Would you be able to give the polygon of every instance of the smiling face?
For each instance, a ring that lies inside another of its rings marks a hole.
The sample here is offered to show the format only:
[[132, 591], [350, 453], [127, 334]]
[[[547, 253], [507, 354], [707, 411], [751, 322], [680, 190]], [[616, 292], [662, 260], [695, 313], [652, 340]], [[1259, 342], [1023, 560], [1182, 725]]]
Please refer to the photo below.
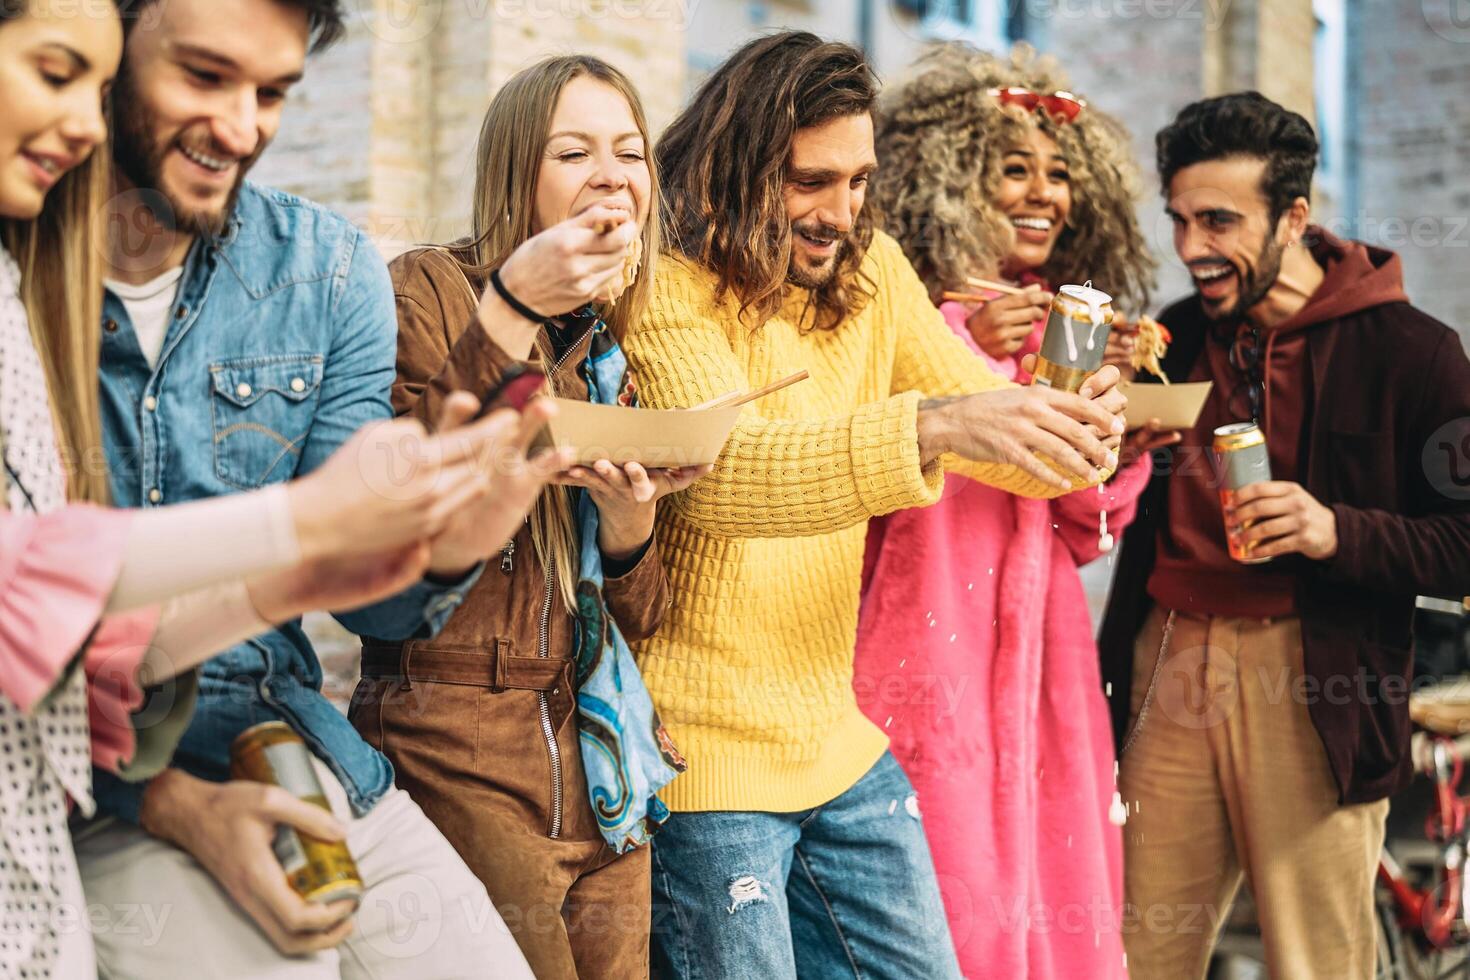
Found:
[[128, 40], [117, 100], [115, 158], [121, 178], [136, 188], [159, 190], [172, 213], [158, 216], [165, 224], [202, 232], [217, 232], [223, 227], [245, 175], [277, 133], [288, 91], [303, 74], [310, 37], [306, 9], [270, 0], [168, 0], [157, 5], [158, 16], [136, 28]]
[[77, 9], [56, 10], [53, 4], [32, 4], [20, 16], [0, 22], [0, 91], [5, 94], [6, 109], [0, 115], [0, 217], [28, 221], [41, 213], [46, 195], [64, 174], [84, 161], [108, 135], [102, 105], [122, 51], [121, 25], [111, 4], [83, 4]]
[[649, 214], [651, 178], [645, 142], [628, 101], [616, 88], [584, 74], [569, 81], [559, 95], [537, 178], [532, 233], [537, 233], [598, 204], [625, 209], [642, 226]]
[[1286, 214], [1273, 223], [1268, 202], [1261, 189], [1267, 161], [1253, 157], [1233, 157], [1199, 163], [1179, 170], [1170, 182], [1168, 212], [1174, 224], [1174, 248], [1190, 273], [1207, 316], [1215, 320], [1238, 320], [1267, 295], [1279, 275], [1288, 227]]
[[1005, 264], [1004, 273], [1012, 276], [1038, 268], [1047, 262], [1064, 227], [1071, 205], [1071, 181], [1069, 164], [1053, 139], [1035, 126], [1030, 126], [1027, 140], [1005, 152], [1001, 162], [1001, 177], [996, 200], [996, 207], [1009, 218], [1015, 233], [1015, 245]]
[[782, 191], [791, 228], [791, 258], [788, 278], [792, 283], [812, 290], [830, 282], [864, 203], [871, 175], [876, 168], [873, 121], [868, 113], [838, 117], [820, 125], [796, 131]]

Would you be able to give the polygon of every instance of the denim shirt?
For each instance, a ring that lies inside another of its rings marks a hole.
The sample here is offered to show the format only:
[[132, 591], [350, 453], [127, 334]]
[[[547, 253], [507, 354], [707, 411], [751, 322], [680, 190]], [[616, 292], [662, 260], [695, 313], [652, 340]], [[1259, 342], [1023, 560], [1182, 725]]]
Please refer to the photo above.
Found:
[[[395, 376], [397, 318], [390, 278], [381, 257], [365, 236], [344, 218], [293, 195], [245, 183], [229, 225], [218, 239], [197, 241], [190, 251], [156, 369], [148, 366], [121, 300], [109, 292], [104, 299], [101, 368], [101, 408], [114, 503], [128, 508], [162, 505], [255, 489], [310, 472], [367, 422], [391, 417], [390, 388]], [[201, 668], [197, 707], [172, 764], [204, 779], [228, 779], [230, 743], [242, 730], [274, 719], [290, 724], [339, 778], [357, 815], [364, 813], [392, 786], [393, 768], [321, 693], [322, 669], [299, 619], [217, 655]], [[463, 580], [444, 587], [424, 581], [377, 605], [336, 617], [354, 633], [394, 640], [436, 635], [478, 576], [478, 568]], [[136, 822], [143, 787], [94, 769], [99, 810]], [[146, 713], [169, 691], [154, 692]]]

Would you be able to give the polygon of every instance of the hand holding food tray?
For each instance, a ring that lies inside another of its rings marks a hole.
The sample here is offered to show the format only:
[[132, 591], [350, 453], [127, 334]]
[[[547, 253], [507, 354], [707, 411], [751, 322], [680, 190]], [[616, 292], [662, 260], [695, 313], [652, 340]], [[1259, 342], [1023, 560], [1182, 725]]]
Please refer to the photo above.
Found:
[[558, 410], [536, 443], [574, 449], [576, 464], [588, 465], [604, 458], [620, 466], [634, 461], [647, 468], [673, 468], [714, 464], [746, 403], [808, 377], [804, 371], [747, 393], [732, 393], [688, 409], [658, 410], [599, 404], [559, 398], [554, 399]]

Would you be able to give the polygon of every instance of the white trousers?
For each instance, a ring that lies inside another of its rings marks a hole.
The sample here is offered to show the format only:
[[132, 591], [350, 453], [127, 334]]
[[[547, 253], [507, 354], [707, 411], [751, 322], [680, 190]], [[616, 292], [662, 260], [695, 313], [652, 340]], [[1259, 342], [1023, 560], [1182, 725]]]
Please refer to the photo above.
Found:
[[299, 958], [281, 954], [204, 869], [186, 853], [120, 820], [76, 843], [100, 978], [118, 980], [449, 980], [492, 977], [507, 980], [534, 980], [531, 970], [479, 880], [406, 792], [393, 788], [366, 816], [353, 820], [341, 785], [319, 760], [313, 760], [335, 814], [348, 825], [348, 843], [364, 881], [364, 892], [352, 935], [338, 948]]

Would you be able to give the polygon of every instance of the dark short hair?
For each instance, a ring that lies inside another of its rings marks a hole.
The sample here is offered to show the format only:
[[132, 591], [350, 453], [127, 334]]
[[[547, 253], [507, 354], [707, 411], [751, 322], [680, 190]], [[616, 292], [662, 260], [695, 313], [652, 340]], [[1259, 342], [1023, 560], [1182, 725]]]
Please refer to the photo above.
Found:
[[1261, 190], [1270, 207], [1273, 223], [1298, 197], [1310, 198], [1312, 177], [1315, 170], [1319, 146], [1314, 130], [1305, 118], [1252, 90], [1201, 100], [1188, 105], [1156, 135], [1156, 157], [1163, 193], [1167, 195], [1174, 176], [1182, 169], [1203, 162], [1236, 157], [1258, 158], [1266, 161]]
[[[342, 0], [271, 0], [273, 2], [304, 10], [308, 19], [311, 53], [318, 53], [330, 47], [346, 34], [346, 26]], [[141, 12], [159, 0], [117, 0], [126, 36], [141, 19]]]

